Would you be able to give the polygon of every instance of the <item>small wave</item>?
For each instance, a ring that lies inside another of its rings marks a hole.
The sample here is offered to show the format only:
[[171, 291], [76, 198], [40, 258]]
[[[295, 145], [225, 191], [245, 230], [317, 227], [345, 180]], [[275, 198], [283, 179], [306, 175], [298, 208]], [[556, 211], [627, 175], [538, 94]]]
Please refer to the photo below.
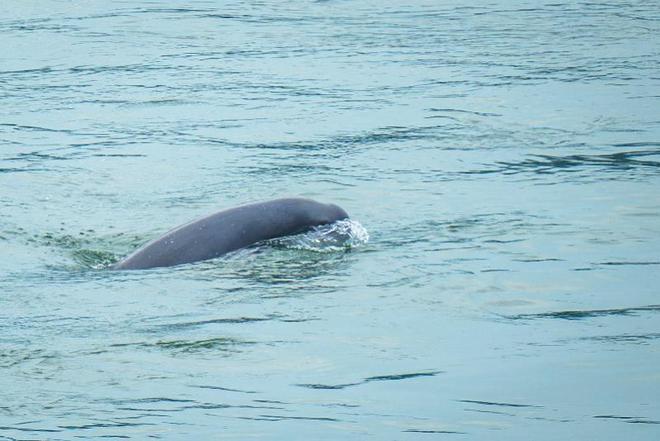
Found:
[[422, 377], [431, 377], [445, 372], [443, 371], [429, 371], [427, 372], [420, 372], [400, 374], [375, 376], [364, 378], [363, 380], [351, 383], [338, 384], [332, 385], [311, 383], [313, 384], [297, 384], [296, 386], [312, 389], [334, 390], [343, 389], [368, 383], [378, 381], [396, 381]]
[[[249, 394], [254, 394], [258, 393], [257, 391], [249, 390], [242, 390], [218, 386], [208, 385], [192, 385], [189, 387], [193, 387], [203, 389], [219, 390], [229, 392], [233, 392]], [[254, 401], [258, 401], [260, 400], [256, 400]]]
[[158, 349], [175, 353], [193, 353], [207, 351], [212, 351], [229, 353], [240, 352], [240, 347], [255, 344], [255, 342], [245, 341], [227, 337], [217, 337], [198, 340], [164, 340], [129, 343], [117, 343], [109, 345], [115, 348], [130, 347], [134, 347], [150, 349]]
[[103, 251], [88, 249], [78, 249], [73, 252], [72, 255], [75, 261], [83, 267], [86, 268], [100, 270], [109, 267], [117, 261], [117, 257], [114, 253]]
[[578, 320], [582, 319], [606, 316], [623, 316], [636, 315], [645, 312], [655, 312], [660, 311], [660, 305], [650, 305], [646, 306], [612, 309], [588, 310], [573, 310], [549, 312], [533, 314], [523, 314], [506, 317], [513, 320], [527, 320], [534, 319], [553, 318], [569, 320]]
[[650, 344], [652, 341], [660, 338], [660, 333], [651, 333], [647, 334], [631, 334], [611, 335], [607, 335], [584, 337], [579, 338], [579, 340], [586, 341], [600, 342], [609, 343], [621, 343], [644, 344]]
[[369, 239], [369, 235], [366, 229], [357, 221], [348, 219], [349, 220], [341, 220], [334, 223], [313, 228], [311, 231], [296, 235], [272, 240], [270, 243], [277, 246], [294, 249], [321, 252], [335, 252], [358, 247], [367, 243]]
[[454, 431], [445, 430], [429, 429], [405, 429], [407, 430], [403, 430], [403, 432], [410, 433], [414, 433], [435, 434], [466, 434], [466, 432]]
[[94, 230], [88, 229], [75, 234], [68, 234], [56, 232], [34, 235], [26, 239], [36, 244], [54, 248], [64, 251], [71, 256], [77, 265], [71, 269], [81, 269], [100, 270], [108, 267], [115, 262], [124, 254], [123, 250], [127, 248], [136, 248], [147, 240], [143, 237], [126, 235], [122, 233], [110, 235], [98, 235]]
[[601, 419], [620, 420], [627, 423], [638, 424], [660, 424], [660, 421], [647, 419], [646, 417], [623, 416], [611, 415], [597, 415], [592, 417], [594, 418]]
[[645, 150], [636, 150], [594, 155], [576, 154], [564, 156], [547, 155], [543, 154], [529, 155], [526, 159], [515, 162], [497, 161], [492, 168], [463, 172], [467, 174], [479, 174], [502, 173], [508, 175], [526, 174], [545, 175], [553, 175], [563, 173], [582, 173], [584, 177], [589, 176], [590, 171], [595, 169], [608, 174], [617, 173], [623, 178], [632, 179], [636, 177], [634, 173], [630, 173], [631, 170], [638, 170], [642, 172], [655, 174], [660, 166], [660, 161], [652, 159], [660, 153], [657, 149], [649, 149]]
[[[260, 420], [271, 421], [297, 420], [319, 421], [330, 422], [337, 422], [342, 421], [336, 418], [326, 417], [318, 417], [302, 416], [280, 415], [260, 415]], [[258, 419], [256, 418], [247, 418], [250, 419]]]
[[464, 399], [456, 401], [460, 402], [474, 404], [489, 406], [510, 407], [520, 408], [543, 407], [536, 405], [528, 404], [512, 403], [496, 402], [477, 400], [471, 400]]

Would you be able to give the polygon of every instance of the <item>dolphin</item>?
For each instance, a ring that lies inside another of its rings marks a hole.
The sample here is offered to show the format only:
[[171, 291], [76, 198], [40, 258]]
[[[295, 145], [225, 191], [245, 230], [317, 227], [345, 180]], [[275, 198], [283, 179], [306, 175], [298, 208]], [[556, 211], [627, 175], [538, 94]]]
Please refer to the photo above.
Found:
[[282, 198], [268, 201], [249, 204], [223, 210], [177, 227], [146, 244], [112, 266], [113, 270], [133, 270], [172, 266], [215, 258], [261, 241], [303, 232], [319, 225], [328, 224], [350, 217], [345, 210], [334, 204], [326, 204], [303, 198]]

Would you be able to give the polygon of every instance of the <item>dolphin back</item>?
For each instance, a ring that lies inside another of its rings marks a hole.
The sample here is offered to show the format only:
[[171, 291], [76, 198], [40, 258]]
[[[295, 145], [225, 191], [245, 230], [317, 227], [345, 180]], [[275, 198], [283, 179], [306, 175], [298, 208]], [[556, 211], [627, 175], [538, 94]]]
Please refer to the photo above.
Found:
[[142, 269], [172, 266], [215, 258], [261, 241], [303, 232], [315, 226], [332, 223], [338, 220], [348, 218], [348, 214], [337, 205], [320, 203], [310, 199], [298, 198], [285, 198], [239, 206], [220, 211], [180, 226], [149, 242], [114, 265], [112, 269], [119, 270]]

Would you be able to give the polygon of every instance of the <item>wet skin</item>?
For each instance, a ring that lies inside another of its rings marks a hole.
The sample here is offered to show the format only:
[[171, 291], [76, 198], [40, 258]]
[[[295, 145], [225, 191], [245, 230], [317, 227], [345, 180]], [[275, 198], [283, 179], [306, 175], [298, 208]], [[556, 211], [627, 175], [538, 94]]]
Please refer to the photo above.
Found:
[[215, 258], [261, 241], [303, 232], [315, 226], [332, 223], [339, 220], [348, 218], [348, 214], [337, 205], [320, 203], [310, 199], [298, 198], [285, 198], [250, 204], [224, 210], [188, 223], [171, 230], [162, 236], [146, 244], [114, 265], [111, 269], [120, 270], [143, 269], [172, 266]]

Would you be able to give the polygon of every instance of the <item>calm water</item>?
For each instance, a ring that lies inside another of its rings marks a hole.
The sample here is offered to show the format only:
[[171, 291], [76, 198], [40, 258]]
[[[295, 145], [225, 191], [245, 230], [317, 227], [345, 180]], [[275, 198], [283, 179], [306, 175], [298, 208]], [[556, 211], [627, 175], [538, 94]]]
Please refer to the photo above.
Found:
[[[0, 8], [0, 439], [159, 438], [165, 439], [364, 440], [555, 440], [559, 439], [658, 440], [660, 436], [660, 5], [656, 2], [535, 2], [339, 1], [191, 2], [190, 8], [158, 1], [6, 1]], [[215, 261], [151, 271], [113, 272], [102, 268], [171, 227], [222, 208], [287, 195], [299, 195], [340, 204], [369, 232], [370, 239], [338, 252], [280, 242]]]

